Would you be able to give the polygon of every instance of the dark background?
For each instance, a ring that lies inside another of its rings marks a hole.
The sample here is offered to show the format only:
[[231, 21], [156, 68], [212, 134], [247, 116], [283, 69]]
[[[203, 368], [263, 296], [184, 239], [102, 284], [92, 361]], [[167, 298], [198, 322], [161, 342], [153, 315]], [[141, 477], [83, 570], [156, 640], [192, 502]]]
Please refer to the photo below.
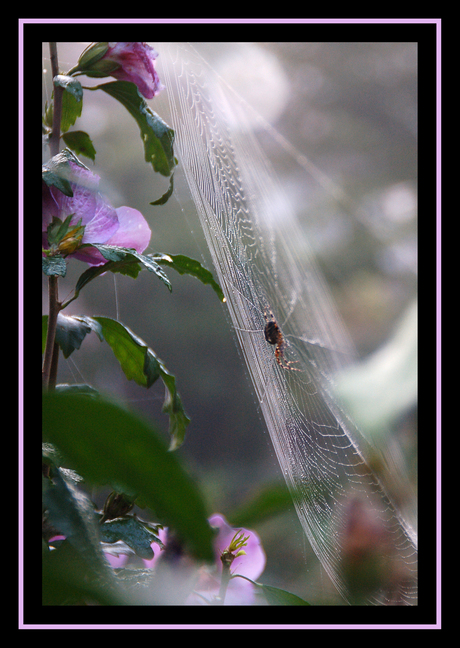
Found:
[[[383, 42], [263, 42], [234, 44], [220, 41], [217, 48], [206, 42], [195, 44], [225, 79], [253, 104], [257, 102], [257, 88], [271, 89], [276, 101], [262, 101], [257, 107], [278, 131], [348, 194], [360, 208], [354, 215], [343, 209], [296, 164], [286, 163], [286, 153], [266, 132], [261, 135], [270, 160], [295, 202], [295, 210], [357, 348], [359, 357], [364, 359], [391, 340], [402, 317], [415, 300], [417, 289], [417, 145], [417, 97], [424, 76], [419, 74], [420, 51], [416, 41]], [[117, 316], [153, 348], [175, 375], [185, 408], [192, 420], [184, 447], [179, 451], [194, 476], [198, 479], [208, 500], [210, 513], [217, 511], [228, 515], [263, 485], [282, 478], [223, 307], [211, 290], [191, 278], [172, 274], [173, 294], [145, 271], [135, 282], [122, 276], [106, 275], [87, 287], [66, 313]], [[137, 126], [121, 106], [101, 93], [85, 93], [83, 115], [75, 127], [90, 132], [97, 150], [96, 164], [82, 160], [103, 178], [103, 189], [114, 206], [129, 205], [142, 211], [153, 231], [150, 251], [187, 254], [202, 261], [208, 259], [199, 223], [189, 221], [186, 195], [179, 190], [162, 208], [148, 205], [165, 191], [165, 180], [156, 176], [144, 162]], [[280, 586], [306, 597], [329, 593], [292, 509], [259, 527], [268, 558], [265, 582]], [[81, 350], [60, 365], [61, 382], [85, 382], [120, 399], [167, 429], [167, 420], [161, 413], [163, 390], [154, 386], [148, 391], [126, 381], [110, 351], [94, 336], [87, 337]], [[389, 420], [389, 434], [404, 451], [411, 483], [416, 485], [416, 400]], [[57, 42], [62, 71], [72, 67], [87, 42]], [[64, 299], [85, 267], [80, 262], [71, 262], [67, 279], [60, 284], [60, 295]], [[44, 99], [51, 88], [47, 43], [43, 43]], [[424, 229], [435, 229], [435, 212], [425, 211]], [[162, 117], [166, 96], [148, 102]], [[160, 51], [157, 68], [161, 77], [161, 50], [155, 41], [150, 43]], [[423, 101], [433, 101], [430, 91]], [[425, 48], [422, 53], [433, 64]], [[243, 80], [250, 75], [249, 87]]]

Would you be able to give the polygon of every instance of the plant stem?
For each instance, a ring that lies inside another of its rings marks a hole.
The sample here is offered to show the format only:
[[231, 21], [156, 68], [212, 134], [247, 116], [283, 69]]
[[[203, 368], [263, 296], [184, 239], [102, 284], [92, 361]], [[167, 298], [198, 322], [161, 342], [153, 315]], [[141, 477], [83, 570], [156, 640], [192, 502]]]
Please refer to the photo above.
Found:
[[57, 276], [50, 276], [48, 284], [49, 296], [49, 307], [47, 335], [44, 358], [42, 373], [42, 384], [44, 389], [53, 390], [56, 384], [57, 370], [57, 361], [59, 352], [59, 348], [55, 340], [58, 314], [61, 309], [61, 305], [58, 300], [58, 280]]
[[[53, 390], [56, 384], [59, 347], [55, 341], [57, 321], [58, 314], [62, 307], [58, 299], [58, 276], [50, 276], [48, 282], [49, 311], [48, 318], [48, 327], [43, 366], [42, 371], [42, 385], [44, 389]], [[60, 128], [62, 112], [62, 95], [63, 89], [60, 87], [54, 87], [53, 96], [53, 125], [49, 140], [50, 152], [51, 156], [57, 155], [59, 151], [60, 133]], [[59, 73], [57, 50], [56, 42], [49, 42], [51, 65], [53, 80]]]
[[[49, 138], [49, 143], [51, 156], [57, 155], [59, 151], [60, 135], [60, 128], [62, 113], [62, 102], [63, 88], [60, 86], [54, 86], [53, 91], [53, 120], [52, 131]], [[49, 43], [52, 74], [53, 80], [59, 73], [57, 46], [56, 42], [51, 42]]]
[[227, 551], [224, 551], [221, 556], [222, 567], [221, 580], [219, 592], [214, 602], [214, 605], [223, 605], [225, 598], [228, 586], [231, 578], [231, 574], [230, 569], [235, 556], [231, 553]]

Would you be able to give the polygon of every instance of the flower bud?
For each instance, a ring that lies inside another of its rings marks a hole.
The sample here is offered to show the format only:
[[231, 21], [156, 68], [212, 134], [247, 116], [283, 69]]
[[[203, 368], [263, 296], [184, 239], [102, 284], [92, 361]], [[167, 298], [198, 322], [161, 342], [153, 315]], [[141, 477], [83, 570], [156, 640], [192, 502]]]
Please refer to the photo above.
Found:
[[103, 59], [109, 48], [109, 42], [96, 42], [86, 48], [79, 58], [77, 66], [71, 70], [71, 73], [75, 73], [84, 74], [91, 77], [103, 77], [108, 76], [120, 66], [112, 61], [108, 61]]
[[78, 226], [68, 232], [63, 238], [59, 244], [58, 249], [59, 253], [66, 256], [73, 253], [81, 246], [83, 237], [85, 230], [85, 226]]

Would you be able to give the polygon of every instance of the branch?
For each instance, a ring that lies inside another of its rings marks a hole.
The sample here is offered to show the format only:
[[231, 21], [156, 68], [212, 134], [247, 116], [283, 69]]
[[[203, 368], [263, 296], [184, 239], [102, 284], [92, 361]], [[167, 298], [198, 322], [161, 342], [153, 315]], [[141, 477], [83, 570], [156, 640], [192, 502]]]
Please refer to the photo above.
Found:
[[[52, 131], [49, 138], [49, 141], [51, 157], [58, 154], [59, 150], [60, 134], [60, 128], [62, 113], [62, 102], [63, 88], [59, 86], [54, 86], [53, 93], [53, 120]], [[49, 42], [50, 52], [50, 56], [53, 80], [59, 73], [57, 50], [56, 42]]]
[[[53, 390], [56, 383], [59, 348], [55, 340], [57, 321], [58, 314], [62, 307], [58, 300], [58, 280], [57, 276], [50, 276], [48, 281], [49, 301], [48, 327], [43, 366], [42, 371], [42, 385], [44, 389]], [[53, 98], [53, 125], [49, 140], [50, 150], [51, 156], [57, 155], [59, 151], [61, 117], [62, 113], [62, 95], [63, 89], [60, 87], [54, 87]], [[57, 50], [56, 42], [49, 42], [50, 56], [53, 80], [59, 73]]]
[[55, 340], [58, 314], [61, 309], [61, 305], [58, 300], [58, 280], [57, 276], [50, 276], [48, 285], [49, 289], [49, 310], [47, 335], [42, 373], [42, 385], [44, 389], [53, 390], [56, 384], [57, 370], [57, 360], [59, 352], [59, 348]]

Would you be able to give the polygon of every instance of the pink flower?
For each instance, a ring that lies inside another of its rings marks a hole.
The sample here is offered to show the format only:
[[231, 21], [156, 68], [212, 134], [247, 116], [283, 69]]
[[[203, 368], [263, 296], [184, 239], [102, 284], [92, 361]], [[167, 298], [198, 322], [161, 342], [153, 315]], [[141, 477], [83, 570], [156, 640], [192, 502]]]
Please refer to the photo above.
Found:
[[150, 241], [151, 232], [147, 222], [139, 211], [125, 206], [115, 209], [106, 200], [98, 190], [100, 178], [85, 167], [70, 161], [67, 168], [67, 173], [73, 193], [72, 197], [67, 196], [55, 187], [42, 182], [42, 243], [44, 250], [49, 248], [47, 229], [55, 217], [63, 222], [71, 215], [70, 225], [76, 228], [79, 223], [84, 229], [83, 237], [75, 244], [62, 247], [63, 253], [93, 265], [101, 265], [106, 261], [97, 250], [91, 247], [85, 248], [79, 246], [86, 243], [114, 245], [121, 247], [132, 248], [141, 253], [145, 250]]
[[[188, 596], [185, 605], [205, 605], [207, 601], [212, 604], [218, 596], [221, 584], [223, 568], [221, 558], [223, 552], [231, 550], [235, 557], [232, 562], [230, 570], [231, 574], [240, 574], [256, 581], [264, 571], [266, 563], [266, 556], [258, 534], [250, 530], [232, 528], [221, 514], [216, 514], [209, 518], [209, 524], [217, 530], [214, 540], [215, 563], [210, 566], [200, 568], [194, 592]], [[253, 584], [243, 578], [234, 577], [230, 579], [225, 595], [224, 605], [252, 605], [255, 601], [255, 588]], [[106, 545], [104, 549], [107, 559], [112, 567], [125, 567], [130, 559], [129, 554], [114, 546], [110, 548]], [[158, 562], [162, 560], [162, 553], [156, 544], [152, 543], [152, 548], [155, 554], [152, 560], [143, 560], [146, 569], [157, 567]], [[186, 556], [182, 556], [181, 562], [177, 564], [177, 569], [187, 571], [194, 563]], [[159, 534], [160, 539], [164, 545], [168, 546], [168, 534], [167, 529], [160, 529]], [[238, 550], [240, 543], [242, 550]]]
[[[219, 591], [222, 571], [222, 563], [220, 557], [223, 551], [228, 549], [235, 537], [235, 533], [239, 530], [231, 527], [222, 515], [216, 514], [209, 518], [209, 523], [218, 530], [214, 543], [216, 559], [214, 567], [210, 570], [206, 568], [202, 569], [199, 581], [195, 589], [197, 593], [192, 594], [187, 600], [187, 604], [204, 604], [203, 597], [209, 601], [216, 597]], [[244, 546], [244, 555], [237, 555], [231, 566], [231, 573], [244, 575], [254, 581], [258, 579], [265, 569], [266, 557], [258, 534], [251, 530], [241, 529], [242, 534], [249, 537]], [[225, 597], [225, 605], [250, 605], [254, 603], [254, 585], [243, 578], [232, 578], [228, 586]]]
[[157, 95], [164, 87], [161, 83], [155, 68], [155, 60], [159, 54], [150, 46], [146, 43], [142, 42], [118, 42], [114, 43], [108, 43], [109, 48], [101, 60], [108, 60], [121, 66], [109, 74], [117, 79], [132, 82], [137, 86], [139, 91], [145, 98], [150, 99]]

